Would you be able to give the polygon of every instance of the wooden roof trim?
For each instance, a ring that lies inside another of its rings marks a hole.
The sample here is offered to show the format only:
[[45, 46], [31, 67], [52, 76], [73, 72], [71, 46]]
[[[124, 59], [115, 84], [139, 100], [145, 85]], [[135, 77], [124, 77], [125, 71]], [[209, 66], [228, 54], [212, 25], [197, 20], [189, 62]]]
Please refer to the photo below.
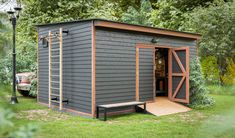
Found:
[[163, 35], [174, 36], [186, 38], [195, 39], [197, 40], [201, 38], [201, 35], [197, 34], [195, 34], [183, 32], [174, 31], [162, 29], [149, 27], [140, 26], [127, 24], [114, 22], [102, 21], [98, 20], [97, 22], [96, 20], [94, 25], [98, 27], [104, 27], [116, 29], [126, 30], [142, 32], [157, 34]]

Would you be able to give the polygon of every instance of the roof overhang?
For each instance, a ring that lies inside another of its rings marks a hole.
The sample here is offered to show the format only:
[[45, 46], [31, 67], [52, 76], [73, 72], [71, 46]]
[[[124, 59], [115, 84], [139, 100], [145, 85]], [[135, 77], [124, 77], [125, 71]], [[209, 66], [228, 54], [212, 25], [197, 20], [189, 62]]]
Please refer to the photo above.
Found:
[[200, 34], [186, 32], [170, 30], [168, 29], [158, 28], [146, 26], [140, 25], [131, 24], [114, 21], [107, 20], [103, 19], [82, 19], [84, 20], [79, 20], [64, 22], [55, 23], [43, 24], [35, 25], [38, 27], [49, 26], [53, 25], [57, 25], [73, 23], [81, 22], [92, 21], [94, 22], [94, 26], [99, 27], [103, 27], [116, 29], [132, 31], [147, 33], [162, 35], [173, 36], [178, 37], [191, 39], [198, 40], [202, 37], [201, 36]]
[[95, 20], [94, 25], [94, 26], [99, 27], [103, 27], [117, 29], [133, 31], [148, 33], [156, 34], [161, 35], [173, 36], [186, 38], [193, 39], [197, 40], [201, 38], [201, 35], [199, 34], [190, 33], [186, 32], [175, 31], [166, 29], [150, 27], [129, 24], [116, 22], [111, 21], [99, 20]]

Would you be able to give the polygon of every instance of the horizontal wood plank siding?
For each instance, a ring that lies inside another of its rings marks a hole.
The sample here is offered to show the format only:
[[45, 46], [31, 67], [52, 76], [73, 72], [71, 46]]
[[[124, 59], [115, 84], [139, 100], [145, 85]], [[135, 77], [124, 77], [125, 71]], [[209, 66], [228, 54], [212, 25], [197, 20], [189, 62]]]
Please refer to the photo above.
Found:
[[[53, 32], [58, 32], [61, 26], [64, 30], [69, 29], [69, 35], [64, 34], [63, 37], [63, 95], [64, 99], [68, 99], [70, 104], [64, 104], [64, 107], [78, 111], [87, 113], [91, 113], [91, 26], [92, 24], [90, 20], [86, 22], [75, 23], [67, 24], [62, 24], [50, 26], [43, 26], [38, 28], [39, 32], [39, 37], [42, 36], [48, 35], [48, 31], [50, 30]], [[39, 48], [38, 59], [39, 72], [38, 70], [39, 80], [38, 84], [39, 86], [39, 102], [48, 103], [48, 86], [49, 82], [48, 75], [48, 48], [43, 48], [39, 40]], [[60, 71], [53, 71], [52, 74], [56, 75]], [[60, 61], [56, 59], [51, 59], [55, 62]], [[52, 49], [57, 47], [57, 45], [53, 45]], [[56, 65], [52, 67], [56, 68], [60, 66]], [[52, 78], [55, 82], [58, 78]], [[57, 52], [53, 54], [58, 54]], [[56, 93], [56, 91], [53, 92]]]
[[[135, 48], [136, 44], [141, 43], [152, 44], [151, 41], [153, 38], [157, 38], [159, 45], [176, 46], [174, 47], [185, 46], [190, 46], [190, 57], [193, 58], [196, 54], [196, 40], [182, 38], [176, 37], [159, 35], [159, 36], [149, 34], [145, 33], [140, 33], [129, 31], [124, 31], [99, 27], [96, 27], [96, 105], [104, 104], [108, 104], [122, 102], [135, 101], [135, 84], [136, 54], [136, 50]], [[140, 72], [143, 72], [140, 75], [140, 84], [142, 83], [146, 85], [146, 87], [140, 87], [140, 93], [142, 92], [144, 96], [143, 100], [153, 99], [152, 88], [153, 82], [152, 66], [151, 68], [145, 67], [153, 64], [152, 58], [150, 62], [147, 54], [146, 58], [142, 53], [140, 68]], [[151, 95], [149, 95], [149, 91], [151, 91]], [[150, 82], [149, 87], [147, 82]]]

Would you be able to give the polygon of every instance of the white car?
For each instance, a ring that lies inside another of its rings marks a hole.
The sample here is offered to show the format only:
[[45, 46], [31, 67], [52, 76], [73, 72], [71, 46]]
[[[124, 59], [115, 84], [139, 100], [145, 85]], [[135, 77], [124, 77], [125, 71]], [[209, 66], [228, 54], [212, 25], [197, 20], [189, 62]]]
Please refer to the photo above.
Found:
[[16, 84], [17, 82], [16, 88], [18, 92], [24, 96], [29, 96], [29, 93], [31, 89], [31, 83], [30, 79], [31, 81], [30, 77], [35, 74], [31, 72], [26, 72], [24, 73], [20, 73], [16, 74]]

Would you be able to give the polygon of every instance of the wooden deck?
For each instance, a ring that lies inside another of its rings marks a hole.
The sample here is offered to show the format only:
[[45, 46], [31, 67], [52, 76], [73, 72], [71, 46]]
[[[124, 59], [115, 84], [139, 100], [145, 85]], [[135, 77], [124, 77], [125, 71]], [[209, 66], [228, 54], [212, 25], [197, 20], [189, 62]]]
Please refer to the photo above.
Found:
[[[146, 103], [146, 111], [154, 115], [159, 116], [167, 115], [172, 114], [184, 112], [190, 111], [191, 109], [181, 104], [174, 102], [170, 101], [167, 97], [156, 97], [156, 101], [151, 103]], [[143, 107], [141, 106], [140, 106], [141, 108]]]

